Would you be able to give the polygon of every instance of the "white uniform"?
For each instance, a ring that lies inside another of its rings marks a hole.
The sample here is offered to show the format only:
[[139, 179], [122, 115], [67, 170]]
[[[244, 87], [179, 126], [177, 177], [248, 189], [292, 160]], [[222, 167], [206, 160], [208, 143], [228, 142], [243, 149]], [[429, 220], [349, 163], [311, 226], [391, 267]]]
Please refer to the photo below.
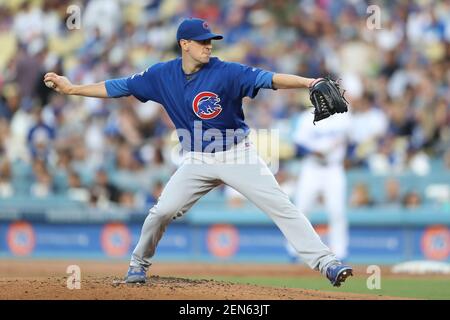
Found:
[[299, 117], [294, 134], [294, 142], [312, 152], [318, 152], [324, 156], [320, 157], [310, 153], [305, 156], [302, 162], [295, 199], [300, 212], [307, 214], [315, 208], [319, 196], [321, 193], [329, 219], [329, 246], [339, 259], [346, 259], [348, 247], [348, 224], [346, 214], [346, 180], [343, 162], [345, 157], [347, 142], [350, 129], [350, 113], [337, 114], [329, 118], [313, 124], [313, 114], [309, 111], [305, 111]]

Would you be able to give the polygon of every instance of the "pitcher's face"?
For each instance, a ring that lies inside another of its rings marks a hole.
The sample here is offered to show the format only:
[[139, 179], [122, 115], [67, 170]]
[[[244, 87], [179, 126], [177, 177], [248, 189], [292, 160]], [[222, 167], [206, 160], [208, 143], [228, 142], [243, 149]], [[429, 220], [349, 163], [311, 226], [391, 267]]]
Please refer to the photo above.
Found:
[[200, 63], [204, 64], [208, 63], [211, 55], [212, 47], [212, 43], [211, 38], [207, 40], [203, 40], [199, 41], [195, 40], [180, 40], [180, 44], [182, 47], [189, 55], [192, 59]]

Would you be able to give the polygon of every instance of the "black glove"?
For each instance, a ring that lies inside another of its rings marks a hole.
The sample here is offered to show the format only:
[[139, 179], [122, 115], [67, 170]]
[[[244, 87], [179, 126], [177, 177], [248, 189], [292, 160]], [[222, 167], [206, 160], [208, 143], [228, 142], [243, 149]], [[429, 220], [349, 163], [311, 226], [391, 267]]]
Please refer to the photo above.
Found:
[[309, 89], [310, 99], [315, 109], [314, 112], [314, 119], [313, 123], [329, 117], [330, 116], [336, 113], [343, 113], [348, 111], [348, 103], [344, 96], [344, 90], [342, 93], [338, 82], [330, 78], [319, 78], [313, 82]]

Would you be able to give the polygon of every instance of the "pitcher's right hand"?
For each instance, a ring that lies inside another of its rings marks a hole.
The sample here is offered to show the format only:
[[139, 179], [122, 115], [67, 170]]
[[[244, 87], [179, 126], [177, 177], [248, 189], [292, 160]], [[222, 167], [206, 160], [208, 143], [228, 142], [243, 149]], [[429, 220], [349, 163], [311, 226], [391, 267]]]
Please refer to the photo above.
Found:
[[45, 74], [44, 78], [44, 82], [46, 82], [50, 81], [54, 83], [54, 85], [52, 89], [59, 93], [66, 94], [71, 94], [71, 89], [73, 88], [73, 84], [66, 77], [57, 75], [56, 73], [50, 72]]

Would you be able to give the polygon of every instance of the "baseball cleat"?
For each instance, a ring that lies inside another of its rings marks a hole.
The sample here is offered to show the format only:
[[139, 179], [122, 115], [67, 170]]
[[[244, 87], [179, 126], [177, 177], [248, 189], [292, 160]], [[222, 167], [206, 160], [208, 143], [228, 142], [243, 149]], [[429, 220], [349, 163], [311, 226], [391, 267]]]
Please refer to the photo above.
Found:
[[353, 276], [353, 271], [352, 267], [338, 263], [336, 264], [331, 265], [327, 268], [326, 275], [328, 279], [329, 279], [333, 286], [338, 287], [345, 281], [347, 277], [352, 276]]
[[128, 270], [127, 274], [125, 278], [125, 283], [145, 283], [146, 281], [146, 270], [142, 267], [136, 267], [130, 266]]

